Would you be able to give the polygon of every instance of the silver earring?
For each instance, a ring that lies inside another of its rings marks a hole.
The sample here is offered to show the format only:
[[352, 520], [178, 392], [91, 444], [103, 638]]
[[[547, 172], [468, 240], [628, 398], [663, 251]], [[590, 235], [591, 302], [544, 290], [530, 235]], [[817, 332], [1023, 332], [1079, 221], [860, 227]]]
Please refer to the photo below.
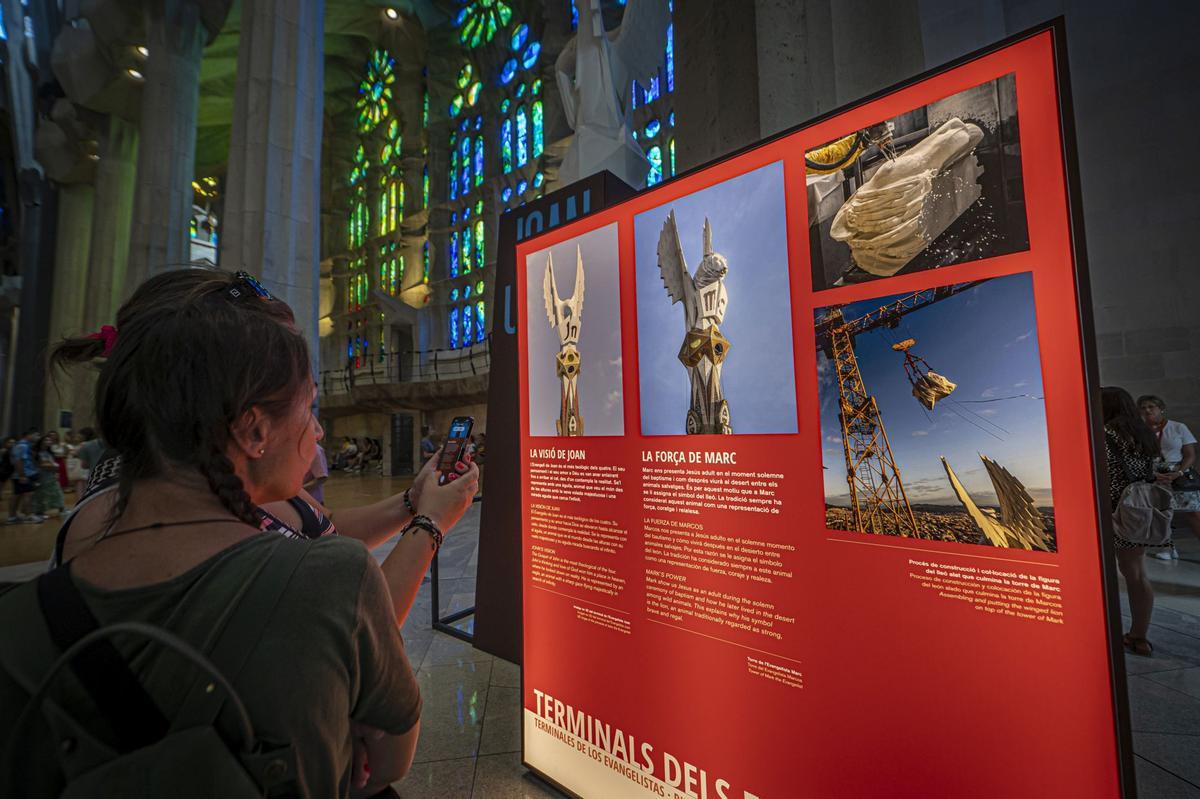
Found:
[[264, 455], [266, 451], [266, 449], [264, 448], [260, 448], [260, 450], [258, 451], [260, 455]]

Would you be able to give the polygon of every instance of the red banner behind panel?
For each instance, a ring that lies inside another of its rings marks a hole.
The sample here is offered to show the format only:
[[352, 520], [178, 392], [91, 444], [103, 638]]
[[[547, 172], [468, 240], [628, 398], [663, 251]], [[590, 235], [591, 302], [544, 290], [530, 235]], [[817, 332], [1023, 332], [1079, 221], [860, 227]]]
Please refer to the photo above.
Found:
[[525, 762], [572, 793], [587, 797], [1120, 796], [1117, 729], [1085, 369], [1052, 33], [1046, 30], [519, 245], [516, 258], [521, 331]]

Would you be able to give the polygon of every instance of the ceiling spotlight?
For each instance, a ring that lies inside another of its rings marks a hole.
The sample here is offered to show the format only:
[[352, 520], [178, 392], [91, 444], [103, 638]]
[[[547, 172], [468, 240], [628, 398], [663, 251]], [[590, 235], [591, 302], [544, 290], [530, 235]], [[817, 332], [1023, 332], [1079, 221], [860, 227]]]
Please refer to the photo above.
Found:
[[138, 45], [133, 48], [138, 56], [144, 59], [148, 57], [149, 51], [147, 47], [143, 45]]
[[386, 7], [383, 11], [384, 16], [388, 19], [393, 21], [398, 20], [400, 15], [397, 9], [393, 7]]
[[144, 80], [144, 76], [142, 72], [134, 68], [130, 67], [125, 70], [127, 76], [135, 80], [140, 81]]

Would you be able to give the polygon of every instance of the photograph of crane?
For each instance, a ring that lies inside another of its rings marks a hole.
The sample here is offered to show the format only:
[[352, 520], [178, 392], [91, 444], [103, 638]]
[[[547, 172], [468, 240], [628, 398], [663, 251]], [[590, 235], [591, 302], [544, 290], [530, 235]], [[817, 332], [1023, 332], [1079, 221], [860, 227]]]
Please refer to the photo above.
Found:
[[815, 327], [827, 529], [1045, 551], [1057, 551], [1042, 378], [1031, 274], [1022, 274], [949, 285], [816, 309]]
[[1015, 79], [1011, 73], [848, 134], [804, 153], [813, 290], [864, 282], [1029, 249]]

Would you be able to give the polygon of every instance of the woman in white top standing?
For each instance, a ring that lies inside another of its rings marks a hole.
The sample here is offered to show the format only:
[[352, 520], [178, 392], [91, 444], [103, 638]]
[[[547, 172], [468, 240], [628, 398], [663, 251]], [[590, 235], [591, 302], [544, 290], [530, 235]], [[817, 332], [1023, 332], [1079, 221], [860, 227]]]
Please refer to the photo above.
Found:
[[[1172, 508], [1176, 517], [1184, 521], [1195, 535], [1200, 539], [1200, 490], [1177, 490], [1170, 485], [1183, 476], [1188, 469], [1195, 467], [1197, 458], [1197, 440], [1188, 427], [1183, 423], [1167, 419], [1165, 401], [1156, 395], [1143, 395], [1138, 400], [1138, 406], [1143, 418], [1158, 438], [1163, 458], [1157, 478], [1160, 483], [1172, 488], [1173, 494]], [[1165, 560], [1178, 559], [1178, 553], [1173, 544], [1170, 549], [1156, 553], [1154, 557]]]

